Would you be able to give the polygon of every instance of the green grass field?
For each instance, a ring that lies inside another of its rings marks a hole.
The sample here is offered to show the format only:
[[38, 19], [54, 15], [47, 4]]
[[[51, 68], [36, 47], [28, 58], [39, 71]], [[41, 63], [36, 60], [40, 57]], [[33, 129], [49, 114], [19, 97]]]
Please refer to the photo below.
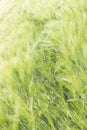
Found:
[[0, 0], [0, 130], [87, 130], [87, 0]]

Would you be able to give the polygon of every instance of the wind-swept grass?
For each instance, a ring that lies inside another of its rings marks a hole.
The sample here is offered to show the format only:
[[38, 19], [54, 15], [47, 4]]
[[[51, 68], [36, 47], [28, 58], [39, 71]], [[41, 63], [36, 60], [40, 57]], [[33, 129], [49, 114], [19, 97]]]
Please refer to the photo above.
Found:
[[87, 130], [87, 28], [87, 0], [23, 0], [4, 0], [6, 1], [1, 0], [0, 3], [0, 130]]

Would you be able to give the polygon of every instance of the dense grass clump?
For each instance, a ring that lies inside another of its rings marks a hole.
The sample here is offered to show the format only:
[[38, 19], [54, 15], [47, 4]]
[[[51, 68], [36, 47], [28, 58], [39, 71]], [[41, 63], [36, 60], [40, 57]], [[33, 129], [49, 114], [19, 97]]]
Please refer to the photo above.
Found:
[[0, 0], [0, 130], [87, 130], [87, 0], [10, 0]]

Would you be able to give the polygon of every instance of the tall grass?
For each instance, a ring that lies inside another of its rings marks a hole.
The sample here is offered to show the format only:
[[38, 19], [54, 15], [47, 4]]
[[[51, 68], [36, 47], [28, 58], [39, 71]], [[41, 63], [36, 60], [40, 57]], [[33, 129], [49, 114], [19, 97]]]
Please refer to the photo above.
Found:
[[87, 0], [11, 0], [0, 0], [0, 130], [87, 130]]

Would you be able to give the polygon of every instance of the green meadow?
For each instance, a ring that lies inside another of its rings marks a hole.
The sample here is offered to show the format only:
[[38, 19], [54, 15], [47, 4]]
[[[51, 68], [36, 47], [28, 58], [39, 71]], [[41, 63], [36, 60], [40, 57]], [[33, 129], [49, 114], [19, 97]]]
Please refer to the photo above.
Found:
[[87, 130], [87, 0], [0, 0], [0, 130]]

